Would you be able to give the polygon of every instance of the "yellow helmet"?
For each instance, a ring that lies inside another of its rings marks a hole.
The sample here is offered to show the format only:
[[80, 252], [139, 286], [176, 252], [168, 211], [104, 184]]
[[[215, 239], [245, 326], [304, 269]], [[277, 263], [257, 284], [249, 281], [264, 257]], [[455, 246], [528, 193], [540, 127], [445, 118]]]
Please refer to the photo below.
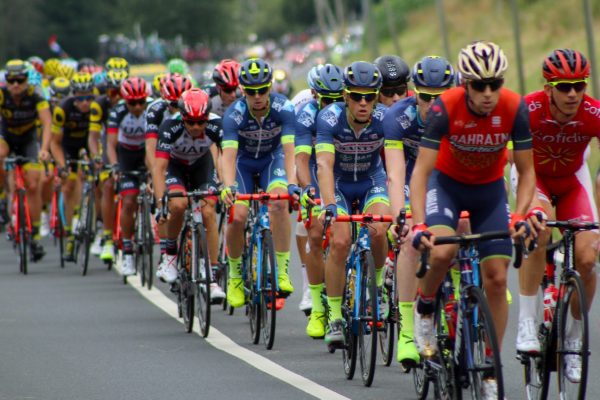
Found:
[[124, 70], [109, 70], [106, 75], [106, 79], [107, 87], [113, 89], [118, 89], [123, 81], [128, 78], [128, 72]]
[[53, 79], [51, 83], [49, 88], [50, 96], [56, 98], [61, 99], [70, 95], [71, 85], [70, 81], [66, 78], [62, 77], [57, 78]]
[[166, 73], [162, 73], [155, 75], [152, 82], [153, 95], [158, 97], [160, 96], [162, 83], [164, 79], [167, 75]]
[[112, 57], [107, 60], [105, 67], [108, 71], [113, 70], [124, 70], [128, 72], [129, 72], [129, 66], [127, 60], [121, 57]]
[[94, 82], [91, 74], [86, 72], [78, 72], [72, 77], [71, 81], [71, 85], [73, 92], [92, 92], [94, 88]]
[[47, 60], [46, 59], [43, 70], [44, 74], [49, 77], [53, 77], [57, 76], [57, 71], [58, 67], [62, 64], [58, 58], [51, 58]]
[[68, 79], [71, 79], [75, 71], [71, 66], [64, 64], [60, 64], [57, 68], [55, 76], [58, 77], [64, 77]]

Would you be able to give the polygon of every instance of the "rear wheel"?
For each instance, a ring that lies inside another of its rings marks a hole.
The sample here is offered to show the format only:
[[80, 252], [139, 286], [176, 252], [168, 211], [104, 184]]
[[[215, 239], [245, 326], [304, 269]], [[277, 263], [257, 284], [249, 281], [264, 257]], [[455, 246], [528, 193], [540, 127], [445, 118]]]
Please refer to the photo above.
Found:
[[152, 226], [151, 216], [147, 203], [144, 212], [145, 227], [144, 238], [145, 245], [144, 246], [145, 256], [147, 260], [146, 263], [146, 267], [144, 268], [146, 277], [146, 283], [149, 291], [152, 289], [153, 281], [153, 258], [154, 238]]
[[83, 253], [84, 257], [83, 262], [83, 268], [82, 275], [86, 276], [89, 264], [90, 252], [91, 245], [94, 239], [95, 233], [95, 227], [94, 204], [95, 194], [91, 187], [88, 187], [86, 195], [87, 200], [86, 203], [87, 203], [85, 216], [81, 215], [81, 219], [85, 218], [85, 224], [84, 228], [81, 233], [83, 240]]
[[27, 248], [28, 244], [28, 239], [27, 224], [25, 208], [25, 192], [19, 189], [18, 194], [18, 239], [18, 244], [20, 259], [20, 271], [26, 276], [28, 272]]
[[197, 313], [199, 320], [200, 334], [203, 338], [207, 337], [210, 329], [211, 311], [210, 285], [211, 279], [211, 266], [208, 254], [206, 233], [203, 225], [199, 224], [197, 227], [196, 244], [195, 243], [196, 253], [195, 260], [193, 261], [194, 265], [196, 281], [195, 291], [196, 293]]
[[344, 332], [344, 338], [345, 344], [343, 348], [342, 355], [344, 370], [347, 379], [349, 380], [353, 379], [356, 368], [357, 356], [357, 345], [358, 341], [353, 326], [353, 318], [354, 304], [356, 297], [355, 289], [357, 285], [356, 269], [350, 268], [347, 274], [346, 281], [346, 285], [344, 289], [344, 297], [342, 307], [342, 313], [345, 321]]
[[383, 324], [383, 329], [378, 329], [378, 339], [384, 366], [390, 366], [393, 359], [396, 326], [396, 321], [395, 316], [398, 311], [397, 308], [397, 304], [394, 300], [395, 295], [393, 286], [384, 286], [382, 302], [386, 308], [381, 310], [381, 320]]
[[[557, 306], [557, 365], [559, 396], [561, 400], [574, 399], [585, 399], [589, 361], [589, 329], [586, 297], [581, 279], [577, 272], [572, 272], [561, 285], [561, 291], [562, 295]], [[581, 367], [578, 379], [574, 376], [569, 376], [569, 372], [575, 364]]]
[[265, 230], [263, 233], [261, 280], [260, 299], [261, 319], [261, 327], [263, 338], [265, 345], [268, 350], [272, 349], [274, 343], [276, 326], [276, 293], [277, 284], [275, 275], [275, 271], [277, 267], [271, 231]]
[[359, 316], [360, 320], [358, 332], [358, 341], [361, 371], [362, 380], [365, 386], [371, 386], [374, 377], [377, 354], [377, 331], [379, 328], [377, 288], [376, 283], [374, 262], [370, 251], [366, 251], [361, 254], [361, 285], [359, 311]]

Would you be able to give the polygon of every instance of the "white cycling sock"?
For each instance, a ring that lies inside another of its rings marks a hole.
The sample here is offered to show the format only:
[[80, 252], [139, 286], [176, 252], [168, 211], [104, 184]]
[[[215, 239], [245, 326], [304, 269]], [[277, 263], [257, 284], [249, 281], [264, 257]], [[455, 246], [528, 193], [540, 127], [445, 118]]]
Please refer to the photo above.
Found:
[[519, 321], [528, 318], [532, 318], [536, 319], [537, 313], [538, 295], [528, 296], [520, 294], [519, 297]]
[[581, 320], [572, 319], [570, 322], [570, 326], [567, 327], [566, 339], [569, 341], [572, 340], [580, 340], [581, 338], [582, 322]]

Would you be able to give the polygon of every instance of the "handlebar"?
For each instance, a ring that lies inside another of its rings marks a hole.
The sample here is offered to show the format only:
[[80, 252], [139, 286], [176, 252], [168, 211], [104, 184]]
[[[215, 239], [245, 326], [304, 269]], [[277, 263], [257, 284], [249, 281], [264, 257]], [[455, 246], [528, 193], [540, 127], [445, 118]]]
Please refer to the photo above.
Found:
[[545, 225], [551, 228], [557, 228], [565, 230], [577, 231], [592, 230], [600, 228], [600, 223], [596, 222], [588, 222], [576, 220], [571, 220], [564, 221], [552, 220], [547, 220]]
[[236, 200], [243, 200], [247, 201], [254, 200], [259, 201], [282, 200], [291, 200], [290, 194], [284, 193], [286, 194], [264, 193], [255, 193], [251, 194], [239, 194], [236, 196]]

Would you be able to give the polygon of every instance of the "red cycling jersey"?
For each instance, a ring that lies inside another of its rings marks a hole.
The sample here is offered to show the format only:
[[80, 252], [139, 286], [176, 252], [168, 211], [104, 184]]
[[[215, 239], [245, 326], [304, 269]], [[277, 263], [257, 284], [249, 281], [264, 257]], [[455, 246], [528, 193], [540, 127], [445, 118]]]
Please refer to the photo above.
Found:
[[513, 141], [515, 150], [527, 150], [531, 148], [531, 137], [526, 105], [521, 96], [502, 87], [497, 107], [489, 114], [484, 116], [473, 113], [467, 106], [466, 92], [463, 86], [446, 90], [430, 108], [424, 135], [421, 141], [421, 146], [439, 151], [435, 165], [436, 169], [460, 182], [470, 184], [480, 184], [489, 183], [502, 178], [507, 158], [506, 144], [509, 140]]
[[579, 170], [584, 163], [584, 153], [589, 143], [594, 136], [600, 138], [600, 101], [585, 95], [576, 115], [572, 120], [564, 124], [557, 122], [551, 114], [549, 98], [542, 90], [526, 95], [525, 100], [528, 106], [530, 123], [533, 139], [534, 162], [536, 174], [554, 178], [572, 176]]

